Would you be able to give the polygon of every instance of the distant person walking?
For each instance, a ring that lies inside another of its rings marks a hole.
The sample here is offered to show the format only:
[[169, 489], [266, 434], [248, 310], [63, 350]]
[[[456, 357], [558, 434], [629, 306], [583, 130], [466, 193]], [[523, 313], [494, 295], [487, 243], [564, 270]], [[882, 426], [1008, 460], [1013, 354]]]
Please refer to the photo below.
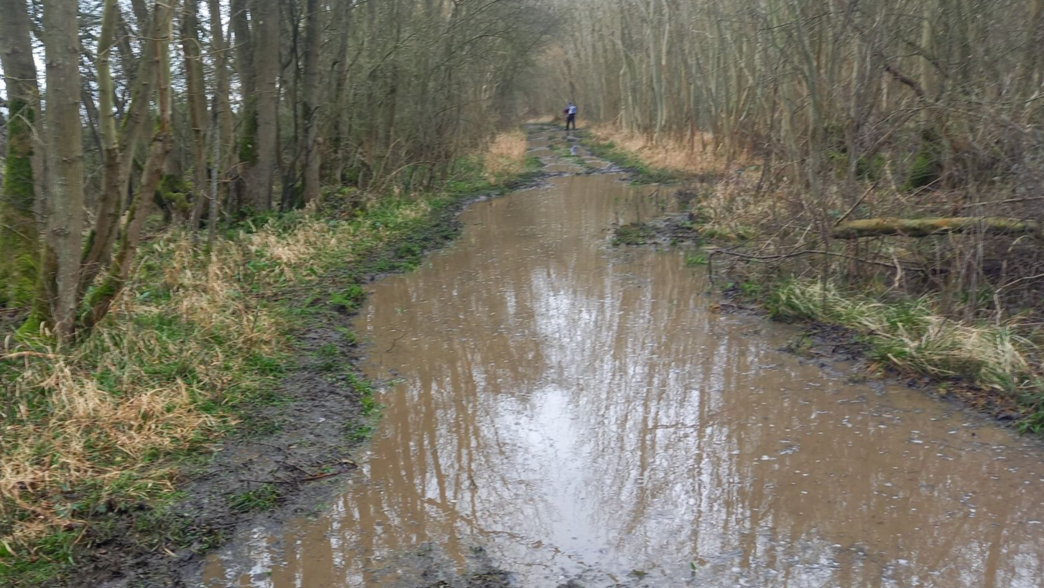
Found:
[[570, 101], [564, 111], [567, 120], [566, 127], [566, 131], [570, 130], [570, 124], [573, 130], [576, 130], [576, 120], [577, 108], [575, 104]]

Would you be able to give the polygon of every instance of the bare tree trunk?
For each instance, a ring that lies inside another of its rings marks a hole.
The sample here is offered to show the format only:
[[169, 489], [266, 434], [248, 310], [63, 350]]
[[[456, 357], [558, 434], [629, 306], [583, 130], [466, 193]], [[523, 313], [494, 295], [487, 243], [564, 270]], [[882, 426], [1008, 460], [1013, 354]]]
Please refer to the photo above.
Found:
[[219, 198], [218, 179], [220, 168], [216, 167], [222, 159], [222, 138], [220, 132], [220, 125], [218, 121], [216, 113], [219, 107], [215, 104], [215, 111], [214, 122], [211, 129], [212, 135], [212, 158], [215, 163], [215, 168], [211, 174], [210, 199], [208, 222], [207, 253], [212, 257], [214, 254], [214, 246], [216, 235], [217, 222], [219, 211]]
[[207, 182], [206, 139], [205, 135], [208, 118], [202, 62], [202, 54], [198, 31], [198, 0], [185, 0], [181, 24], [181, 38], [185, 63], [185, 75], [187, 79], [187, 96], [190, 129], [194, 150], [194, 178], [192, 210], [189, 219], [189, 228], [194, 231], [198, 229], [207, 198], [208, 188]]
[[59, 341], [69, 341], [73, 335], [76, 316], [84, 210], [82, 131], [80, 117], [80, 74], [78, 65], [80, 54], [77, 3], [61, 0], [46, 0], [43, 4], [44, 41], [47, 65], [47, 116], [46, 151], [52, 176], [50, 184], [51, 193], [47, 201], [47, 225], [40, 277], [40, 289], [34, 311], [35, 321], [51, 322]]
[[[256, 164], [257, 158], [256, 136], [257, 130], [257, 112], [256, 75], [254, 41], [247, 0], [231, 0], [230, 30], [234, 31], [235, 65], [241, 87], [242, 106], [239, 115], [238, 131], [236, 135], [236, 156], [238, 163], [237, 167], [228, 171], [234, 176], [230, 188], [236, 196], [234, 206], [238, 207], [247, 204], [247, 175]], [[252, 25], [256, 28], [256, 22]]]
[[[209, 0], [211, 46], [213, 57], [213, 67], [215, 71], [214, 110], [217, 123], [214, 132], [221, 144], [216, 153], [224, 154], [220, 160], [216, 155], [213, 164], [216, 174], [218, 170], [227, 175], [236, 165], [236, 155], [234, 149], [234, 123], [231, 109], [228, 58], [226, 53], [228, 50], [222, 26], [220, 5], [219, 0]], [[223, 192], [227, 192], [227, 184]]]
[[103, 15], [96, 60], [99, 101], [98, 116], [102, 147], [103, 169], [102, 191], [97, 206], [95, 225], [85, 245], [78, 291], [81, 296], [96, 276], [100, 266], [109, 253], [119, 214], [118, 205], [120, 201], [120, 154], [114, 110], [115, 91], [111, 73], [110, 60], [112, 49], [115, 45], [118, 5], [117, 0], [104, 0]]
[[0, 276], [0, 306], [16, 307], [25, 305], [32, 300], [38, 270], [40, 225], [34, 213], [43, 194], [41, 183], [43, 176], [43, 149], [37, 148], [39, 97], [30, 33], [31, 25], [24, 0], [0, 0], [0, 64], [3, 70], [8, 102], [7, 150], [0, 196]]
[[120, 245], [101, 285], [93, 291], [87, 303], [88, 309], [81, 322], [83, 328], [90, 330], [106, 315], [111, 305], [124, 286], [130, 274], [135, 253], [140, 240], [141, 232], [153, 206], [153, 197], [162, 176], [165, 161], [172, 147], [171, 119], [170, 54], [169, 48], [172, 34], [172, 19], [177, 3], [166, 0], [156, 0], [153, 10], [154, 31], [161, 33], [148, 41], [154, 46], [153, 53], [155, 62], [156, 89], [159, 119], [157, 128], [153, 136], [141, 181], [123, 227]]
[[318, 201], [320, 197], [320, 173], [319, 102], [320, 98], [319, 65], [322, 27], [319, 0], [306, 0], [305, 15], [306, 28], [304, 80], [304, 96], [303, 103], [305, 122], [305, 145], [304, 154], [305, 158], [302, 197], [304, 204]]
[[[230, 9], [231, 7], [230, 26], [235, 34], [236, 66], [242, 86], [242, 95], [246, 100], [255, 95], [256, 85], [255, 86], [254, 46], [247, 0], [231, 0]], [[211, 18], [215, 14], [220, 14], [218, 0], [212, 0], [211, 7]]]
[[132, 11], [135, 17], [138, 29], [139, 32], [147, 30], [149, 26], [148, 22], [149, 18], [149, 12], [145, 0], [131, 0]]
[[278, 112], [278, 79], [280, 68], [279, 56], [280, 36], [280, 14], [277, 0], [255, 0], [254, 29], [254, 58], [256, 113], [256, 161], [246, 172], [247, 198], [257, 211], [271, 210], [274, 173], [276, 164]]
[[334, 121], [333, 125], [332, 150], [335, 159], [335, 163], [329, 174], [334, 182], [339, 183], [343, 181], [344, 168], [347, 162], [348, 128], [347, 122], [349, 62], [350, 58], [349, 51], [353, 4], [349, 2], [334, 2], [339, 9], [338, 27], [339, 43], [333, 66], [334, 80], [333, 113]]
[[[150, 119], [149, 107], [155, 88], [157, 56], [155, 42], [143, 42], [136, 78], [132, 86], [131, 102], [117, 134], [113, 100], [114, 90], [109, 63], [118, 16], [118, 3], [114, 0], [106, 0], [97, 59], [99, 91], [99, 123], [102, 131], [103, 155], [104, 164], [102, 186], [103, 190], [98, 202], [95, 222], [84, 249], [79, 289], [80, 297], [94, 281], [108, 260], [116, 239], [122, 203], [126, 197], [134, 164], [135, 151]], [[146, 23], [148, 40], [164, 36], [163, 23], [154, 16]], [[143, 12], [139, 9], [137, 16], [142, 18]]]

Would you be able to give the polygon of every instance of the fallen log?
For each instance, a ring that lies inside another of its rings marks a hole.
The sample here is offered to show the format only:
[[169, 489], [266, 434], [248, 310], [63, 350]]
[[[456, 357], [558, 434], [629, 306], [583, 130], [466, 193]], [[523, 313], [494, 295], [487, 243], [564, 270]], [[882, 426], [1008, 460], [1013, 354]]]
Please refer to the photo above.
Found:
[[898, 235], [919, 238], [936, 235], [969, 232], [980, 232], [994, 234], [1041, 236], [1041, 225], [1036, 221], [999, 217], [951, 217], [945, 218], [902, 219], [898, 218], [875, 218], [843, 222], [832, 228], [832, 236], [836, 239], [855, 239], [878, 236]]

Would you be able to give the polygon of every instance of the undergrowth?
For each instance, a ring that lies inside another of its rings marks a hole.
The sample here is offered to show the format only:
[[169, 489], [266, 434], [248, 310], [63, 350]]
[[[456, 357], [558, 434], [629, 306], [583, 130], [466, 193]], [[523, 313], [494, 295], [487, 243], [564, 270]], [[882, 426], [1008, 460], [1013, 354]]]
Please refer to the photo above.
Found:
[[[350, 190], [327, 194], [325, 210], [258, 216], [229, 229], [216, 244], [212, 257], [203, 254], [190, 234], [174, 229], [154, 236], [140, 251], [140, 267], [105, 321], [83, 342], [67, 349], [20, 343], [8, 336], [0, 357], [0, 502], [0, 586], [29, 586], [47, 582], [76, 562], [79, 553], [112, 535], [115, 515], [130, 514], [152, 533], [171, 531], [147, 522], [176, 500], [179, 470], [204, 457], [215, 441], [245, 425], [263, 431], [266, 423], [255, 423], [252, 414], [258, 407], [286, 402], [276, 386], [291, 364], [293, 329], [308, 302], [278, 294], [314, 282], [330, 271], [347, 269], [345, 289], [330, 296], [329, 304], [347, 313], [359, 309], [365, 294], [353, 276], [416, 268], [429, 244], [421, 236], [445, 208], [473, 194], [507, 191], [511, 180], [531, 167], [515, 138], [498, 143], [513, 147], [488, 168], [479, 157], [462, 160], [442, 192], [401, 197], [368, 197], [362, 207], [341, 205]], [[260, 488], [232, 499], [231, 509], [248, 511], [273, 506], [279, 494]], [[378, 409], [368, 384], [354, 379], [366, 416]]]
[[[816, 321], [850, 328], [861, 334], [869, 345], [872, 358], [881, 364], [893, 366], [902, 370], [943, 379], [957, 378], [1016, 398], [1030, 416], [1040, 411], [1040, 401], [1044, 396], [1044, 380], [1033, 360], [1040, 352], [1036, 343], [1018, 334], [1017, 325], [988, 323], [967, 324], [940, 316], [931, 297], [883, 301], [842, 290], [831, 284], [824, 286], [818, 281], [785, 281], [770, 291], [765, 304], [774, 318], [786, 320], [798, 319]], [[1034, 426], [1032, 418], [1024, 428]]]

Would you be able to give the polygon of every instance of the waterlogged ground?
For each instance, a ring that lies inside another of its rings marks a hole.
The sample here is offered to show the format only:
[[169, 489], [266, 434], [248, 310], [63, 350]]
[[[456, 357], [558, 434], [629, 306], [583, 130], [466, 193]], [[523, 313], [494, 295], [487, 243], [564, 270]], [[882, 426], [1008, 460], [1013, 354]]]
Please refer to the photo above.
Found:
[[[368, 375], [391, 382], [381, 395], [385, 415], [347, 490], [318, 514], [275, 529], [259, 527], [210, 559], [201, 582], [207, 586], [290, 588], [470, 585], [579, 586], [858, 588], [866, 587], [1031, 588], [1044, 584], [1044, 452], [1038, 445], [917, 391], [898, 386], [851, 382], [851, 374], [779, 351], [795, 332], [755, 317], [714, 313], [701, 268], [686, 267], [683, 253], [609, 248], [609, 227], [657, 214], [661, 203], [653, 188], [632, 188], [612, 174], [553, 177], [548, 186], [476, 204], [463, 215], [464, 236], [418, 271], [378, 282], [356, 327], [369, 343]], [[605, 165], [562, 159], [538, 136], [532, 146], [563, 174]]]

